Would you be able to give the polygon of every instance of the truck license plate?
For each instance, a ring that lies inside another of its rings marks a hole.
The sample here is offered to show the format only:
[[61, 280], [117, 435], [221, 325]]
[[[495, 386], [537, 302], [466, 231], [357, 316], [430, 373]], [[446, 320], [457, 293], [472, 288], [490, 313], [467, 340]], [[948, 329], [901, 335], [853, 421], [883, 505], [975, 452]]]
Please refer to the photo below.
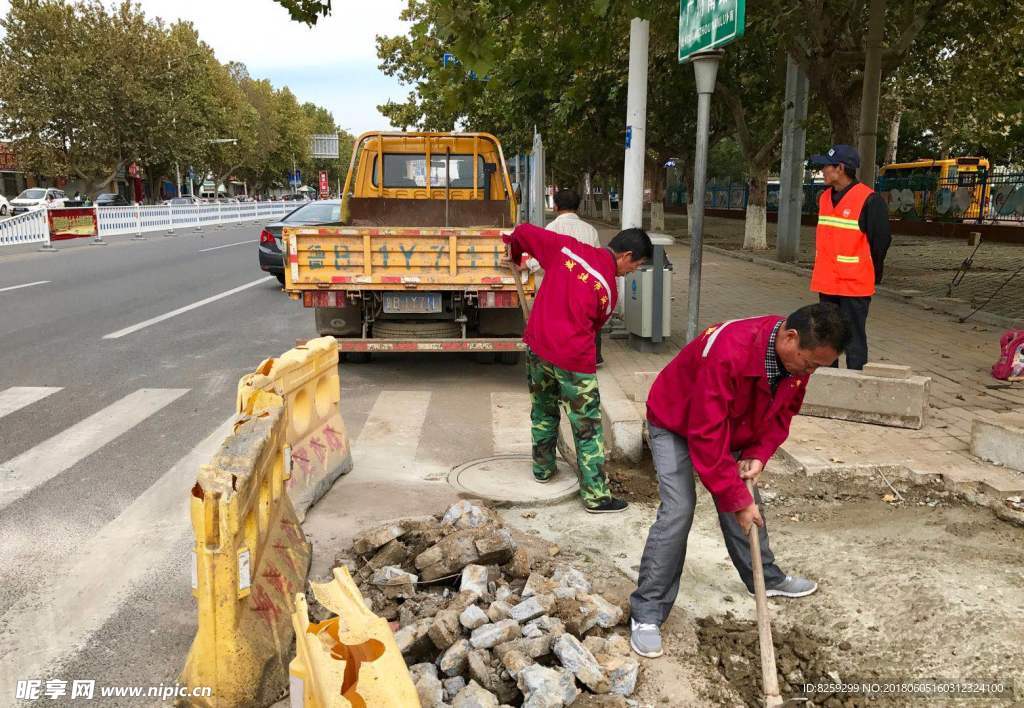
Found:
[[383, 308], [385, 313], [401, 313], [405, 314], [412, 313], [442, 313], [442, 302], [441, 293], [384, 293]]

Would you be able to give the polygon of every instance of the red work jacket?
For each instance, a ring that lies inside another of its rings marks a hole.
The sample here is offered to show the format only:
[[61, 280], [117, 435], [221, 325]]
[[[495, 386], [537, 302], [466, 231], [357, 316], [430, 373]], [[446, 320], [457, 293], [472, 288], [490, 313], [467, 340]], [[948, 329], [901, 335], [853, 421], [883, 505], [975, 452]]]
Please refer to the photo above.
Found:
[[869, 240], [859, 225], [859, 218], [867, 199], [875, 192], [862, 183], [855, 183], [836, 205], [832, 205], [832, 189], [827, 189], [822, 192], [819, 203], [819, 214], [815, 237], [816, 256], [811, 281], [811, 290], [822, 294], [859, 297], [870, 296], [875, 293], [875, 275]]
[[534, 257], [545, 271], [524, 335], [524, 341], [537, 356], [565, 370], [591, 374], [596, 372], [596, 334], [612, 314], [617, 298], [615, 258], [609, 249], [591, 247], [570, 237], [527, 224], [519, 224], [511, 234], [504, 237], [514, 262], [520, 262], [524, 251]]
[[791, 376], [781, 378], [774, 395], [767, 378], [765, 364], [768, 343], [773, 327], [785, 318], [773, 315], [731, 321], [710, 327], [685, 347], [660, 373], [649, 392], [646, 417], [651, 424], [669, 430], [686, 439], [691, 460], [702, 482], [712, 495], [719, 511], [733, 512], [750, 505], [753, 500], [739, 474], [738, 465], [732, 454], [737, 451], [741, 459], [758, 459], [765, 464], [788, 436], [791, 418], [799, 412], [809, 376]]

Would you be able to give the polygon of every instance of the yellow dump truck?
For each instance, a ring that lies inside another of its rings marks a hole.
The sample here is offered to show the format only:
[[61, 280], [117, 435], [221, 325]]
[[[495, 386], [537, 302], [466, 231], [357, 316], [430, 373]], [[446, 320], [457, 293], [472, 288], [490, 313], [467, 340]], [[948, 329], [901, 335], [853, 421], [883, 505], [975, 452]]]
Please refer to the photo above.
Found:
[[[341, 354], [354, 361], [366, 360], [371, 353], [412, 351], [433, 352], [471, 351], [497, 357], [504, 363], [515, 364], [523, 347], [521, 338], [524, 323], [513, 273], [500, 263], [505, 251], [501, 236], [514, 226], [518, 208], [499, 140], [487, 133], [369, 132], [357, 138], [341, 202], [341, 226], [285, 227], [282, 240], [285, 253], [285, 290], [314, 311], [318, 334], [337, 337]], [[532, 279], [525, 283], [526, 292], [532, 292]]]

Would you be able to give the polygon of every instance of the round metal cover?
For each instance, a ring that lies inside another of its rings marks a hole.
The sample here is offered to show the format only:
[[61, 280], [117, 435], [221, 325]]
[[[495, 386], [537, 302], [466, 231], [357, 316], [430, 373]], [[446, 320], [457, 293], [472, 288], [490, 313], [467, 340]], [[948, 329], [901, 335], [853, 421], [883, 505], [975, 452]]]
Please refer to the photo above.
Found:
[[453, 468], [448, 477], [448, 482], [458, 490], [486, 500], [511, 503], [551, 503], [560, 501], [578, 493], [579, 485], [574, 471], [563, 459], [557, 461], [558, 472], [547, 484], [535, 482], [532, 471], [532, 457], [527, 454], [505, 454], [467, 462]]

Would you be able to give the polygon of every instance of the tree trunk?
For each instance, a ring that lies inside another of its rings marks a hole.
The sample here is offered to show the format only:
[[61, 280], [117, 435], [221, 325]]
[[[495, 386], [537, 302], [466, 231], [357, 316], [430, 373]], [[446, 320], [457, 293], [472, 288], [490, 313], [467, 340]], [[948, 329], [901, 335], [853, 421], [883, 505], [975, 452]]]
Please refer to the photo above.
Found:
[[682, 181], [685, 187], [686, 197], [687, 229], [688, 235], [693, 233], [694, 204], [693, 200], [694, 190], [693, 164], [684, 163], [681, 172]]
[[756, 250], [767, 250], [766, 225], [767, 184], [768, 176], [768, 166], [758, 166], [749, 170], [748, 181], [748, 200], [746, 212], [745, 227], [743, 249]]
[[897, 108], [889, 127], [888, 141], [887, 146], [885, 160], [886, 164], [890, 164], [896, 162], [896, 158], [898, 146], [899, 132], [903, 109]]

